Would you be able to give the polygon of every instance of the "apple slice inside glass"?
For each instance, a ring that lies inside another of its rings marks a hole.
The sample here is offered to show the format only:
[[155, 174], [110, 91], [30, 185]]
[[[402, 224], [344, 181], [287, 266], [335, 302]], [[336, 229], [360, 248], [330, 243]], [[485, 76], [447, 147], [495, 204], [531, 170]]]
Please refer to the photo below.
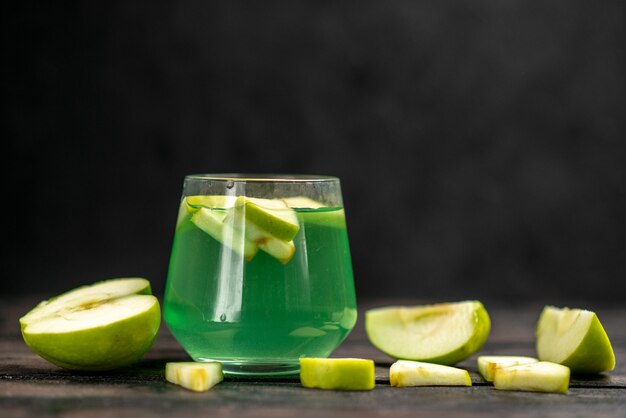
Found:
[[196, 362], [172, 362], [166, 364], [165, 375], [167, 381], [193, 391], [200, 392], [207, 391], [223, 380], [223, 375], [221, 363], [216, 362], [208, 362], [204, 363]]
[[289, 241], [293, 240], [300, 228], [296, 212], [291, 208], [283, 200], [277, 199], [264, 199], [239, 196], [234, 207], [236, 212], [241, 212], [245, 213], [245, 218], [265, 231], [272, 236], [283, 241]]
[[477, 363], [479, 372], [487, 382], [493, 382], [493, 376], [496, 368], [525, 364], [529, 363], [538, 362], [538, 359], [532, 357], [520, 356], [504, 356], [493, 355], [489, 356], [478, 356]]
[[224, 222], [227, 216], [227, 212], [220, 210], [214, 210], [202, 207], [192, 215], [191, 220], [197, 227], [209, 235], [214, 239], [223, 244], [237, 253], [245, 257], [246, 260], [251, 260], [255, 255], [258, 249], [257, 245], [253, 242], [245, 238], [240, 229], [235, 227], [232, 219], [228, 222]]

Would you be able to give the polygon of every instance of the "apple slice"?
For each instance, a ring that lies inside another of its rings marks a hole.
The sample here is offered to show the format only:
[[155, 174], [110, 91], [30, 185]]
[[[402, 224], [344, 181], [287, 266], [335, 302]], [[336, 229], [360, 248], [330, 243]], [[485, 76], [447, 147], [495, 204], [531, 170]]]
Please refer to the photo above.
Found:
[[244, 212], [236, 209], [225, 210], [215, 210], [204, 207], [200, 207], [191, 217], [191, 222], [218, 241], [235, 252], [243, 256], [249, 261], [253, 259], [260, 248], [285, 265], [292, 258], [295, 252], [295, 246], [293, 241], [284, 241], [274, 236], [246, 218]]
[[[293, 241], [284, 241], [275, 237], [255, 224], [246, 219], [245, 223], [234, 228], [242, 228], [244, 232], [246, 240], [252, 243], [257, 247], [272, 256], [283, 264], [289, 263], [295, 252], [295, 245]], [[225, 222], [228, 223], [237, 216], [237, 212], [232, 212], [226, 217]], [[237, 222], [233, 222], [233, 225], [237, 225]]]
[[554, 363], [543, 361], [499, 368], [494, 369], [493, 381], [495, 389], [504, 390], [509, 390], [562, 393], [567, 393], [569, 385], [570, 371], [568, 367]]
[[182, 198], [180, 206], [176, 226], [177, 229], [187, 217], [194, 214], [198, 209], [203, 207], [205, 208], [222, 210], [233, 207], [237, 198], [236, 196], [214, 195], [192, 195]]
[[366, 312], [365, 325], [367, 336], [374, 346], [390, 356], [399, 359], [414, 360], [447, 365], [452, 365], [467, 358], [481, 348], [487, 339], [490, 329], [490, 319], [483, 305], [477, 301], [462, 302], [406, 307], [395, 306], [372, 309]]
[[135, 362], [150, 348], [156, 337], [160, 323], [160, 309], [158, 299], [150, 294], [150, 286], [148, 280], [137, 278], [108, 280], [72, 290], [57, 297], [41, 303], [20, 319], [22, 335], [27, 345], [35, 352], [45, 359], [61, 367], [74, 370], [98, 371], [115, 369]]
[[390, 385], [397, 387], [428, 386], [472, 386], [471, 380], [469, 374], [466, 370], [448, 366], [422, 362], [400, 360], [392, 364], [390, 371]]
[[89, 297], [105, 299], [110, 299], [133, 294], [152, 295], [151, 288], [149, 281], [143, 278], [119, 278], [102, 281], [74, 289], [45, 301], [40, 302], [37, 306], [25, 315], [19, 320], [22, 330], [27, 325], [31, 323], [36, 322], [43, 317], [50, 316], [50, 312], [55, 312], [62, 309], [66, 306], [75, 304], [74, 300]]
[[286, 204], [283, 200], [277, 199], [261, 199], [239, 196], [235, 205], [235, 210], [245, 212], [245, 218], [259, 227], [274, 237], [287, 242], [293, 240], [300, 228], [296, 212]]
[[223, 195], [191, 195], [184, 198], [185, 203], [193, 209], [197, 209], [201, 207], [212, 209], [225, 209], [230, 208], [235, 206], [237, 200], [237, 196]]
[[220, 210], [214, 210], [202, 207], [197, 210], [191, 218], [191, 222], [216, 240], [244, 257], [248, 261], [254, 257], [258, 249], [257, 245], [253, 242], [249, 240], [240, 232], [240, 228], [235, 227], [236, 220], [232, 219], [230, 221], [224, 222], [228, 212]]
[[288, 207], [293, 208], [303, 208], [316, 209], [327, 206], [317, 201], [305, 196], [294, 196], [292, 197], [283, 198], [282, 200], [286, 203]]
[[300, 358], [300, 377], [302, 386], [309, 388], [313, 388], [337, 390], [372, 390], [375, 386], [374, 362], [372, 360], [351, 358]]
[[173, 363], [166, 363], [165, 376], [167, 381], [193, 391], [200, 392], [206, 391], [222, 381], [223, 377], [222, 367], [220, 363], [216, 362], [208, 362], [204, 363], [194, 362], [175, 362]]
[[480, 373], [487, 382], [492, 382], [495, 369], [498, 368], [531, 363], [538, 362], [538, 359], [532, 357], [518, 356], [480, 356], [477, 360], [478, 369]]
[[546, 306], [541, 313], [536, 329], [537, 340], [536, 345], [539, 359], [561, 364], [570, 368], [572, 373], [596, 373], [613, 370], [615, 366], [615, 356], [608, 336], [595, 313], [591, 311], [578, 309], [558, 308], [551, 306]]

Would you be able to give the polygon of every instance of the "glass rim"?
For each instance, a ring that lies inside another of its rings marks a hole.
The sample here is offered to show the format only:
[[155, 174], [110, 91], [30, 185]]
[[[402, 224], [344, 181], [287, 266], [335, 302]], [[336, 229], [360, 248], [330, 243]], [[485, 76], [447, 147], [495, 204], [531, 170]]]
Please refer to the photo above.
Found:
[[185, 176], [185, 180], [211, 181], [220, 182], [227, 182], [231, 181], [237, 183], [307, 183], [330, 182], [339, 182], [339, 178], [335, 176], [304, 174], [277, 174], [243, 173], [211, 173], [209, 174], [190, 174]]

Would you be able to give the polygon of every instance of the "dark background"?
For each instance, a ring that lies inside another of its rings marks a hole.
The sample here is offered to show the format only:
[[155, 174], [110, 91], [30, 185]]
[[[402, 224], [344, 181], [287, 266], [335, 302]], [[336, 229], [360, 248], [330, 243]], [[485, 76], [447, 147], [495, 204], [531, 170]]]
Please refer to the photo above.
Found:
[[626, 9], [624, 0], [518, 1], [475, 0], [435, 1], [265, 2], [142, 2], [122, 1], [3, 5], [3, 153], [4, 236], [2, 296], [38, 291], [51, 296], [72, 287], [111, 277], [136, 275], [150, 278], [157, 293], [163, 291], [183, 176], [189, 173], [232, 172], [310, 173], [336, 175], [342, 179], [358, 296], [402, 296], [440, 301], [467, 298], [508, 301], [529, 299], [623, 301], [626, 296]]

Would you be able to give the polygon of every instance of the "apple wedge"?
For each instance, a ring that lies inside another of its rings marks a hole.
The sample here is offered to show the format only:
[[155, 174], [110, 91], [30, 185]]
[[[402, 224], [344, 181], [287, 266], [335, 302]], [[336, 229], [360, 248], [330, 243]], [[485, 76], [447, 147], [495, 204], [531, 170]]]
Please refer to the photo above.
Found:
[[336, 390], [372, 390], [375, 386], [374, 361], [365, 359], [347, 358], [338, 359], [336, 358], [300, 358], [300, 377], [302, 386], [309, 388], [314, 388]]
[[532, 357], [518, 356], [480, 356], [477, 360], [478, 369], [480, 373], [487, 382], [492, 382], [495, 369], [498, 368], [531, 363], [538, 362], [538, 359]]
[[293, 240], [300, 228], [296, 212], [286, 204], [283, 200], [277, 199], [261, 199], [239, 196], [235, 205], [235, 212], [244, 212], [245, 218], [272, 236], [283, 241], [289, 241]]
[[452, 365], [467, 358], [481, 348], [487, 339], [490, 329], [490, 319], [483, 305], [477, 301], [460, 302], [408, 307], [399, 307], [395, 306], [373, 309], [366, 311], [365, 326], [367, 335], [372, 344], [391, 357], [398, 359], [422, 361], [446, 365]]
[[[282, 230], [283, 236], [286, 232], [282, 229], [287, 222], [280, 223], [276, 221], [276, 211], [266, 210], [249, 201], [251, 198], [238, 197], [235, 202], [228, 200], [224, 202], [234, 205], [228, 209], [212, 209], [201, 205], [195, 208], [191, 219], [192, 223], [228, 248], [241, 255], [248, 261], [252, 260], [260, 248], [283, 264], [289, 263], [295, 252], [295, 243], [291, 240], [283, 240], [258, 224], [266, 225], [273, 224], [271, 228], [274, 232]], [[254, 199], [254, 203], [260, 201], [267, 206], [272, 206], [269, 202], [274, 202], [274, 206], [279, 206], [293, 214], [295, 218], [295, 226], [299, 229], [294, 209], [287, 208], [284, 202], [265, 199]], [[191, 196], [187, 199], [196, 203], [210, 204], [220, 201], [215, 199], [220, 196]], [[205, 197], [208, 199], [190, 199], [193, 198]], [[254, 205], [258, 209], [251, 209]], [[232, 196], [221, 196], [225, 198]], [[255, 221], [251, 220], [250, 215]], [[209, 202], [208, 198], [212, 198]]]
[[215, 210], [224, 210], [233, 207], [237, 198], [236, 196], [214, 195], [192, 195], [182, 198], [180, 206], [176, 226], [177, 229], [186, 218], [193, 215], [199, 208], [205, 208]]
[[98, 371], [115, 369], [132, 363], [140, 358], [152, 345], [160, 325], [160, 309], [158, 299], [151, 295], [149, 281], [139, 278], [109, 280], [78, 288], [57, 297], [41, 303], [20, 319], [21, 328], [23, 339], [29, 347], [43, 358], [61, 367], [74, 370]]
[[200, 363], [198, 362], [174, 362], [172, 363], [166, 363], [165, 376], [167, 381], [193, 391], [200, 392], [207, 391], [223, 380], [223, 375], [221, 363], [215, 362]]
[[493, 382], [496, 389], [503, 390], [511, 390], [540, 392], [567, 393], [569, 385], [570, 369], [565, 366], [544, 361], [498, 368], [494, 370]]
[[239, 254], [249, 261], [254, 257], [259, 247], [253, 242], [249, 240], [241, 233], [240, 228], [236, 228], [232, 219], [226, 223], [227, 212], [220, 210], [214, 210], [202, 207], [200, 208], [192, 215], [191, 220], [197, 227], [228, 248]]
[[570, 368], [571, 372], [581, 374], [596, 373], [613, 370], [615, 366], [615, 356], [608, 336], [595, 313], [591, 311], [578, 309], [558, 308], [551, 306], [546, 306], [543, 310], [538, 321], [536, 329], [536, 346], [539, 359], [561, 364]]
[[397, 387], [428, 386], [471, 386], [472, 384], [468, 371], [453, 367], [429, 363], [400, 360], [390, 366], [390, 385]]
[[[246, 219], [245, 223], [243, 225], [244, 234], [247, 242], [251, 242], [258, 248], [262, 250], [283, 264], [289, 263], [295, 252], [295, 245], [293, 241], [283, 241], [273, 236], [255, 224]], [[236, 212], [232, 212], [225, 218], [225, 223], [231, 222], [231, 219], [235, 219]], [[238, 224], [233, 221], [234, 226]], [[238, 227], [242, 227], [240, 223]]]

